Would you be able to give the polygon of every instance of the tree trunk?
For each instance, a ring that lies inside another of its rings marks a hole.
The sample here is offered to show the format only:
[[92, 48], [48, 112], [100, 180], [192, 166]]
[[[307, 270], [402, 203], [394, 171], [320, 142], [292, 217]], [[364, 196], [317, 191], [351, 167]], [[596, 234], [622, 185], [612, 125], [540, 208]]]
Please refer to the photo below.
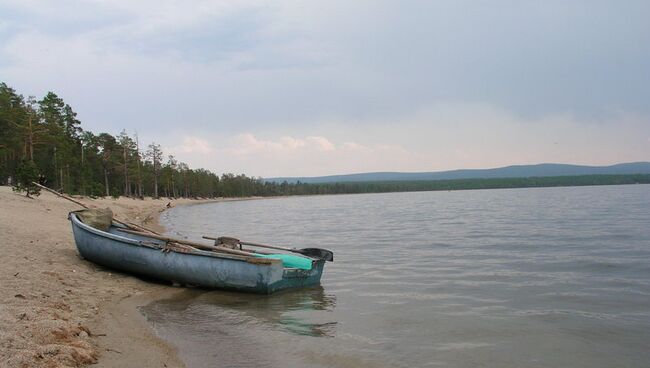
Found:
[[143, 198], [143, 185], [141, 171], [141, 163], [139, 147], [139, 141], [138, 136], [136, 131], [135, 138], [136, 143], [137, 163], [137, 168], [138, 192], [138, 196], [139, 198]]
[[66, 184], [68, 188], [68, 190], [71, 194], [73, 192], [72, 188], [72, 184], [70, 174], [70, 166], [68, 163], [66, 166]]
[[54, 173], [55, 188], [60, 189], [60, 187], [61, 186], [57, 185], [61, 183], [56, 183], [57, 179], [58, 164], [57, 159], [57, 149], [55, 145], [54, 147], [54, 170], [55, 168]]
[[154, 198], [158, 199], [158, 181], [157, 174], [154, 170]]
[[105, 188], [105, 193], [107, 197], [110, 196], [109, 186], [108, 179], [108, 173], [106, 168], [104, 168], [104, 172]]
[[[140, 172], [140, 168], [138, 165], [138, 186], [137, 184], [138, 196], [141, 198], [143, 198], [143, 185], [141, 176]], [[138, 164], [139, 166], [139, 163]]]
[[33, 161], [34, 150], [33, 147], [33, 130], [32, 119], [31, 114], [28, 119], [29, 129], [28, 138], [28, 142], [29, 156], [31, 161]]
[[171, 196], [174, 198], [176, 198], [176, 192], [174, 180], [173, 172], [172, 170], [171, 179]]
[[86, 177], [84, 167], [84, 147], [82, 143], [81, 148], [81, 177], [80, 175], [81, 181], [81, 191], [82, 195], [86, 196]]
[[123, 154], [124, 174], [124, 195], [126, 196], [130, 196], [130, 193], [128, 179], [127, 155], [127, 152], [126, 147], [123, 147]]

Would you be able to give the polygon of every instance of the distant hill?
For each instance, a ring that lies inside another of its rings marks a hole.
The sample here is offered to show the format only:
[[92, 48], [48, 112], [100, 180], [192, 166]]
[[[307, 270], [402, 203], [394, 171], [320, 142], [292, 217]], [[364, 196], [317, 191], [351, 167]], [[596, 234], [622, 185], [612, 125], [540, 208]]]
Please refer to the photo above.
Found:
[[486, 169], [468, 169], [434, 172], [418, 172], [414, 173], [392, 172], [380, 172], [312, 177], [289, 177], [265, 178], [264, 181], [280, 183], [286, 181], [291, 184], [299, 181], [303, 183], [367, 182], [396, 181], [422, 181], [445, 180], [470, 179], [511, 178], [542, 177], [596, 175], [650, 174], [650, 162], [635, 162], [633, 163], [624, 163], [608, 166], [585, 166], [579, 165], [546, 163], [533, 165], [516, 165], [498, 168]]

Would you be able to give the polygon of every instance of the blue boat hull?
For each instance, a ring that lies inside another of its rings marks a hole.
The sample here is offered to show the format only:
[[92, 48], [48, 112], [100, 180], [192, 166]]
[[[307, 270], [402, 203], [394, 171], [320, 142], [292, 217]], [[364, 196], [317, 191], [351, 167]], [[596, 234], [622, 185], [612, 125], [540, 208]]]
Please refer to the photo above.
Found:
[[119, 232], [116, 226], [112, 226], [107, 233], [82, 223], [74, 213], [70, 213], [69, 218], [72, 224], [73, 234], [78, 251], [83, 258], [100, 265], [129, 273], [200, 287], [232, 290], [246, 292], [267, 294], [286, 289], [312, 286], [320, 284], [325, 261], [315, 259], [311, 270], [284, 268], [281, 261], [273, 259], [263, 259], [196, 250], [187, 251], [171, 250], [160, 240]]

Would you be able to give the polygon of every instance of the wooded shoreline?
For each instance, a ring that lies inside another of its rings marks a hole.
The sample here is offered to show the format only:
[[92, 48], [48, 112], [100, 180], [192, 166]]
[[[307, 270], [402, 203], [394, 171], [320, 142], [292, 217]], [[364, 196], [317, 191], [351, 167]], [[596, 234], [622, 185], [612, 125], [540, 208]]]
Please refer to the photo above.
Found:
[[123, 196], [137, 198], [151, 197], [186, 198], [200, 198], [337, 194], [449, 190], [598, 185], [610, 185], [650, 183], [650, 174], [600, 175], [443, 180], [346, 182], [328, 183], [279, 183], [240, 174], [225, 173], [220, 175], [205, 169], [193, 169], [170, 154], [165, 158], [161, 146], [153, 142], [145, 147], [141, 145], [137, 135], [132, 136], [124, 130], [118, 134], [96, 133], [83, 129], [75, 111], [52, 91], [38, 101], [35, 97], [25, 98], [5, 83], [0, 83], [0, 181], [0, 185], [19, 185], [36, 181], [60, 192], [98, 197]]

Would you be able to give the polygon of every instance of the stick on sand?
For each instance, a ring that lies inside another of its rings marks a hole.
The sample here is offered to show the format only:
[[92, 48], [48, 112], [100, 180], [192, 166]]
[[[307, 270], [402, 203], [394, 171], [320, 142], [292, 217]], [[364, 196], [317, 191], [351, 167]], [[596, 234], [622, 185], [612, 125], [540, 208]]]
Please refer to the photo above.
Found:
[[[58, 196], [62, 198], [72, 202], [86, 209], [92, 208], [80, 202], [57, 191], [47, 187], [35, 182], [31, 182], [40, 188], [45, 190]], [[120, 220], [116, 218], [113, 218], [113, 222], [114, 221], [128, 228], [139, 231], [144, 231], [159, 235], [159, 233], [147, 228], [137, 225], [130, 223], [125, 222]]]

